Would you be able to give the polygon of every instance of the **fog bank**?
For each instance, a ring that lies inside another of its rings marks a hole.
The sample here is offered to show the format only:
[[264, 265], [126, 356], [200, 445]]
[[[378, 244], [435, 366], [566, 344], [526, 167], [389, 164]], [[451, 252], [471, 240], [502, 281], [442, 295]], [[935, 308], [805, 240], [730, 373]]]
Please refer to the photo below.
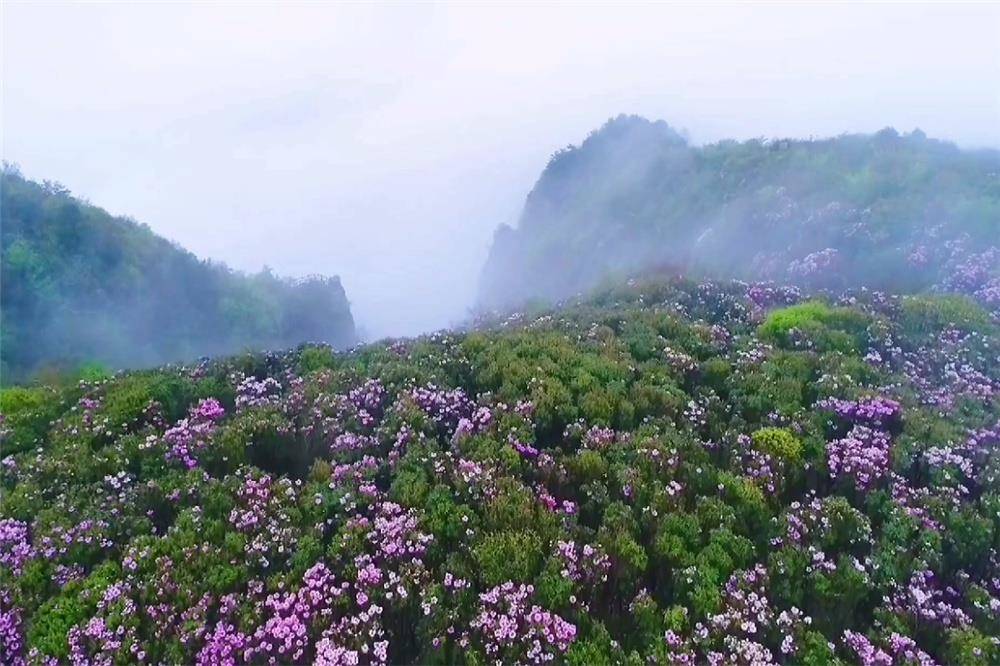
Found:
[[805, 137], [917, 127], [966, 147], [1000, 145], [1000, 9], [995, 5], [716, 5], [544, 7], [464, 6], [343, 6], [331, 4], [3, 4], [3, 156], [32, 178], [56, 180], [114, 213], [131, 215], [197, 254], [254, 272], [267, 264], [283, 275], [340, 274], [359, 326], [372, 337], [436, 329], [462, 317], [474, 300], [478, 275], [497, 224], [516, 222], [525, 196], [552, 154], [622, 111], [667, 120], [698, 144], [729, 137], [782, 136]]

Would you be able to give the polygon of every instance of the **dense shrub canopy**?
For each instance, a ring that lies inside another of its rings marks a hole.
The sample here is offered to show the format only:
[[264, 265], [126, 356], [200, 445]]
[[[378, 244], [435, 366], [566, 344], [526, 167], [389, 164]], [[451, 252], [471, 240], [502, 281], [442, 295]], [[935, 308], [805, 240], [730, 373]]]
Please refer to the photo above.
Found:
[[322, 346], [123, 374], [67, 386], [10, 388], [1, 392], [0, 653], [5, 663], [321, 663], [813, 664], [1000, 663], [1000, 455], [1000, 336], [989, 315], [968, 301], [864, 292], [806, 298], [794, 289], [760, 285], [660, 281], [632, 283], [556, 310], [481, 322], [473, 331], [370, 345], [340, 354]]
[[237, 352], [249, 347], [256, 349], [285, 348], [306, 341], [326, 342], [342, 348], [355, 342], [354, 322], [339, 278], [312, 278], [300, 281], [283, 280], [266, 271], [250, 276], [234, 272], [220, 264], [205, 262], [131, 220], [117, 217], [75, 198], [55, 183], [40, 184], [22, 178], [16, 170], [6, 166], [0, 179], [0, 210], [2, 242], [0, 297], [3, 324], [0, 359], [5, 380], [22, 379], [43, 369], [72, 367], [83, 362], [97, 362], [113, 367], [144, 367], [171, 361], [190, 361], [201, 356]]

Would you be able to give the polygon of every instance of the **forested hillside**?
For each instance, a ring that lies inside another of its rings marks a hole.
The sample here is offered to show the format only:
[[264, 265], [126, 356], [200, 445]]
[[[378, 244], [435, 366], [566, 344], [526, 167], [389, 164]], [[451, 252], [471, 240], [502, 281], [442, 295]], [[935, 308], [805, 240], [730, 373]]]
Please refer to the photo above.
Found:
[[267, 271], [252, 276], [234, 272], [222, 264], [201, 260], [134, 221], [117, 217], [74, 197], [58, 185], [27, 180], [13, 168], [5, 167], [0, 184], [2, 243], [2, 289], [0, 305], [2, 312], [2, 372], [5, 383], [24, 379], [41, 370], [71, 368], [87, 362], [113, 367], [139, 367], [238, 351], [249, 346], [256, 349], [285, 348], [305, 341], [326, 342], [341, 347], [355, 342], [355, 331], [349, 305], [339, 279], [319, 277], [298, 281], [279, 278]]
[[0, 477], [0, 654], [4, 663], [177, 664], [624, 664], [979, 665], [1000, 663], [1000, 335], [987, 312], [957, 296], [897, 296], [868, 290], [821, 298], [767, 284], [674, 282], [632, 282], [563, 309], [482, 322], [474, 331], [377, 344], [338, 354], [322, 346], [126, 374], [107, 380], [3, 390]]
[[907, 291], [931, 289], [966, 292], [994, 309], [1000, 302], [1000, 151], [969, 151], [927, 137], [918, 131], [902, 135], [889, 128], [873, 135], [848, 135], [822, 140], [727, 141], [696, 147], [665, 123], [620, 116], [593, 133], [580, 146], [556, 152], [529, 195], [517, 228], [500, 227], [482, 276], [480, 304], [486, 307], [506, 306], [530, 299], [554, 300], [586, 291], [611, 275], [632, 275], [653, 268], [718, 278], [769, 279], [812, 287], [840, 288], [862, 286]]

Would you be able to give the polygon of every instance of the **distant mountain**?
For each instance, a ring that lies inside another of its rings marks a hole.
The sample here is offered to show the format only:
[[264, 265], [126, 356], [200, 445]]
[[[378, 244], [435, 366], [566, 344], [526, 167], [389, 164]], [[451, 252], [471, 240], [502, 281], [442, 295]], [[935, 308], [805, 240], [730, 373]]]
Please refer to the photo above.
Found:
[[267, 271], [247, 276], [216, 262], [204, 261], [132, 220], [115, 216], [74, 197], [58, 184], [33, 182], [22, 177], [15, 168], [5, 166], [0, 183], [2, 226], [2, 286], [0, 301], [2, 316], [2, 345], [0, 349], [4, 383], [23, 379], [42, 369], [69, 367], [92, 361], [116, 368], [144, 366], [254, 348], [286, 348], [306, 341], [324, 341], [341, 348], [356, 342], [354, 321], [339, 277], [314, 277], [302, 280], [282, 279]]
[[481, 278], [480, 304], [485, 307], [510, 306], [529, 299], [554, 300], [588, 290], [612, 274], [634, 274], [659, 269], [705, 276], [766, 279], [830, 288], [865, 286], [907, 291], [934, 289], [968, 292], [995, 310], [1000, 302], [1000, 151], [962, 150], [952, 144], [927, 138], [919, 129], [904, 136], [889, 128], [872, 135], [848, 135], [822, 140], [755, 140], [694, 146], [663, 121], [653, 122], [634, 116], [618, 116], [590, 135], [581, 145], [556, 152], [529, 195], [517, 228], [499, 228]]

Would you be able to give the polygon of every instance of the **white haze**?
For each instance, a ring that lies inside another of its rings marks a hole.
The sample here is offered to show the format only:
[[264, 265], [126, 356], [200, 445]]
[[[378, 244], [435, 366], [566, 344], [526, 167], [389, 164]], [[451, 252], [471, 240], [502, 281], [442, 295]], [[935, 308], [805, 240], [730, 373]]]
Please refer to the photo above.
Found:
[[497, 224], [515, 222], [524, 197], [554, 149], [578, 142], [610, 116], [623, 112], [665, 119], [697, 142], [760, 136], [822, 136], [894, 126], [904, 131], [915, 127], [966, 146], [1000, 146], [1000, 5], [830, 4], [566, 5], [352, 5], [328, 3], [172, 3], [56, 4], [4, 2], [3, 10], [3, 156], [32, 178], [55, 180], [114, 213], [130, 215], [199, 255], [254, 272], [266, 264], [282, 275], [340, 274], [359, 323], [372, 336], [408, 334], [441, 327], [461, 318], [474, 300], [478, 275]]

